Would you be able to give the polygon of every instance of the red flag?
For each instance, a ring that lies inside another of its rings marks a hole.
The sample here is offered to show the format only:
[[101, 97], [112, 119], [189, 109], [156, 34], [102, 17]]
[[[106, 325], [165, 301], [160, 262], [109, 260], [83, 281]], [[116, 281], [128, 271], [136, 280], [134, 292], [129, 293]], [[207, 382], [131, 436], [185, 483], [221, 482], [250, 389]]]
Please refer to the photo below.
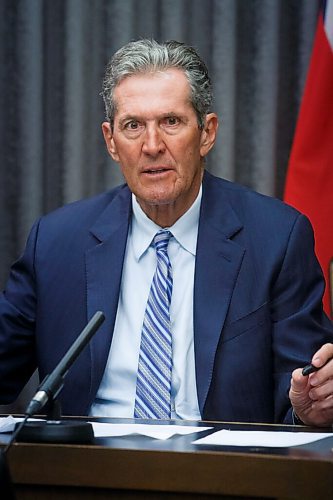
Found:
[[333, 0], [328, 0], [325, 7], [320, 12], [313, 50], [297, 125], [289, 163], [284, 200], [308, 216], [314, 228], [316, 253], [324, 272], [326, 283], [326, 289], [324, 297], [324, 310], [332, 316], [333, 288], [333, 154]]

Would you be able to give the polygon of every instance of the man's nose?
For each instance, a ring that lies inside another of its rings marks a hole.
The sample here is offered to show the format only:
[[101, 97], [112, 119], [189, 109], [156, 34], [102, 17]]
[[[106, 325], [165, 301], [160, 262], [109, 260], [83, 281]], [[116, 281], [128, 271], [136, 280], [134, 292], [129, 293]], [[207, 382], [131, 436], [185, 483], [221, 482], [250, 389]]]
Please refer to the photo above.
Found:
[[142, 151], [146, 154], [152, 156], [156, 156], [161, 153], [165, 151], [165, 144], [163, 139], [162, 134], [157, 125], [149, 125], [146, 129], [143, 140]]

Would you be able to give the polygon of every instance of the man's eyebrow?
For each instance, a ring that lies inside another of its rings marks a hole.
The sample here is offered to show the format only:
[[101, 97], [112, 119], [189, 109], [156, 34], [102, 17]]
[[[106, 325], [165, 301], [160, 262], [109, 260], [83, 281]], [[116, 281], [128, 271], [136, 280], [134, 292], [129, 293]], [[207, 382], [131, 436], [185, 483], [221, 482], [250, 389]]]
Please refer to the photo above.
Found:
[[188, 119], [185, 114], [180, 113], [172, 111], [168, 112], [163, 113], [157, 117], [159, 120], [171, 117], [172, 118], [177, 118], [185, 122], [186, 121], [188, 121]]
[[165, 112], [161, 114], [161, 117], [164, 117], [173, 116], [180, 117], [184, 115], [180, 112], [170, 110], [170, 111]]
[[125, 115], [119, 119], [119, 122], [122, 123], [129, 120], [140, 120], [140, 118], [139, 118], [135, 115], [125, 114], [127, 115]]
[[171, 112], [164, 113], [158, 118], [161, 119], [167, 118], [169, 117], [173, 118], [177, 118], [186, 123], [187, 121], [188, 123], [188, 117], [184, 114], [171, 111]]

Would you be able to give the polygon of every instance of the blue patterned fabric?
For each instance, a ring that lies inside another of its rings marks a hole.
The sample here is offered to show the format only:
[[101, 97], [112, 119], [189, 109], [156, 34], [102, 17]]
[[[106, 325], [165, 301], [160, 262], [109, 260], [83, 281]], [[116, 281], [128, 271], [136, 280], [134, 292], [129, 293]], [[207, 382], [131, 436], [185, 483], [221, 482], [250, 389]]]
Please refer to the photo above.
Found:
[[134, 418], [152, 418], [167, 419], [171, 418], [171, 384], [172, 362], [172, 337], [170, 327], [170, 307], [172, 291], [172, 271], [167, 249], [171, 235], [170, 231], [162, 230], [154, 236], [154, 242], [157, 258], [157, 265], [148, 298], [143, 324], [138, 369]]

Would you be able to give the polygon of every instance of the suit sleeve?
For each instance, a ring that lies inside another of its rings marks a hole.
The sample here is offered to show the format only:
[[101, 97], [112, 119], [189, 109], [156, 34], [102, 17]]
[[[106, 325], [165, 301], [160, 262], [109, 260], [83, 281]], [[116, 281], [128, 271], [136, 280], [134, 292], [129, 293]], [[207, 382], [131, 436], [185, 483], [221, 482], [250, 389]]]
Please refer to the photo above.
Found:
[[37, 305], [34, 260], [35, 248], [38, 231], [38, 221], [33, 227], [29, 236], [25, 250], [22, 256], [12, 267], [7, 285], [4, 291], [0, 296], [0, 404], [6, 404], [13, 403], [36, 368], [35, 345], [35, 322]]
[[312, 356], [325, 342], [333, 342], [333, 331], [332, 324], [322, 310], [322, 297], [324, 289], [324, 282], [321, 270], [314, 251], [314, 240], [312, 228], [307, 218], [300, 214], [296, 219], [290, 235], [281, 267], [275, 283], [271, 305], [271, 312], [273, 324], [274, 378], [275, 388], [275, 421], [293, 424], [292, 415], [288, 394], [290, 385], [290, 375], [295, 367], [301, 367], [309, 363]]

